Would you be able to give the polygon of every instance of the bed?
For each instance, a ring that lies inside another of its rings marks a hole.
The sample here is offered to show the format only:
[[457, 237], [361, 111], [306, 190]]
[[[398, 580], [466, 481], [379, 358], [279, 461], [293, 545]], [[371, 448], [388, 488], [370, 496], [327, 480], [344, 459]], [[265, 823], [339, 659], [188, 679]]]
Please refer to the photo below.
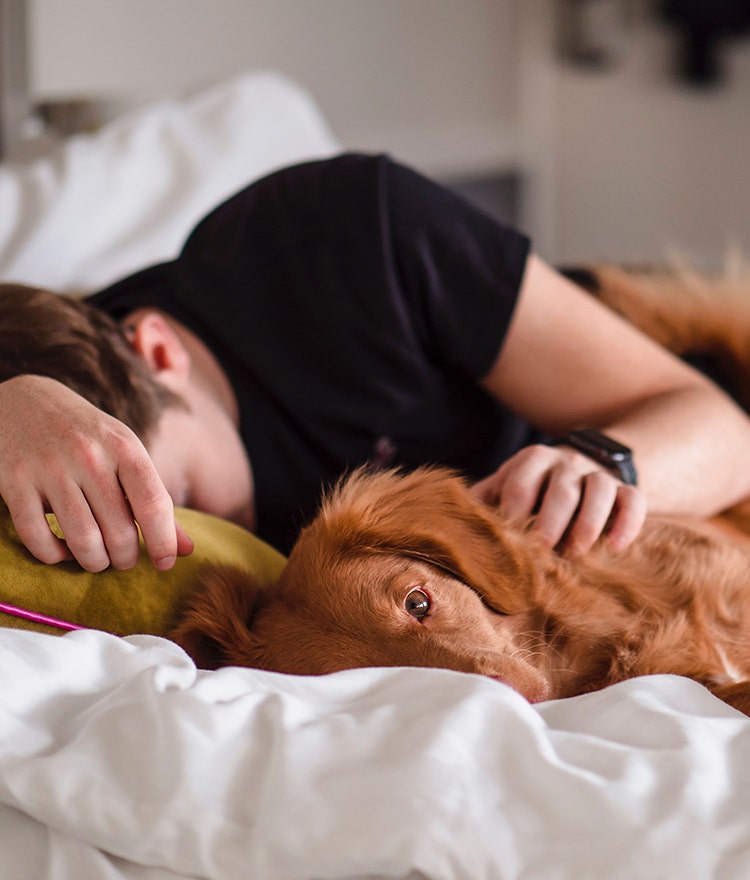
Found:
[[[636, 679], [588, 696], [532, 705], [497, 681], [447, 671], [403, 668], [356, 670], [318, 678], [286, 676], [247, 669], [198, 670], [182, 651], [164, 638], [147, 634], [120, 638], [94, 628], [59, 635], [0, 627], [0, 876], [21, 880], [166, 880], [172, 878], [292, 880], [570, 878], [747, 878], [750, 874], [750, 722], [693, 682], [668, 675]], [[173, 256], [186, 232], [202, 213], [253, 178], [287, 163], [332, 153], [340, 147], [319, 109], [302, 87], [275, 73], [250, 73], [187, 98], [144, 107], [90, 135], [70, 139], [50, 156], [25, 166], [0, 166], [0, 278], [48, 286], [70, 293], [91, 290], [143, 265]], [[34, 564], [22, 556], [0, 558], [0, 579], [7, 587]]]

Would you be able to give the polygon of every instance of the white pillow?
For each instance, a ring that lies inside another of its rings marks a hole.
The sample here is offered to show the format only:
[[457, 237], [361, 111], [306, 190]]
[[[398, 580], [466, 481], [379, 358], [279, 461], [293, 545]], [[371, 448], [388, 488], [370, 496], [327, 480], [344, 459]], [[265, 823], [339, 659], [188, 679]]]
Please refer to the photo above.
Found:
[[51, 156], [23, 166], [0, 166], [0, 279], [75, 292], [92, 291], [149, 264], [175, 257], [192, 226], [208, 211], [252, 180], [284, 165], [332, 154], [340, 148], [312, 98], [299, 85], [276, 73], [245, 74], [187, 99], [156, 103], [127, 114], [91, 135], [74, 136], [61, 144]]

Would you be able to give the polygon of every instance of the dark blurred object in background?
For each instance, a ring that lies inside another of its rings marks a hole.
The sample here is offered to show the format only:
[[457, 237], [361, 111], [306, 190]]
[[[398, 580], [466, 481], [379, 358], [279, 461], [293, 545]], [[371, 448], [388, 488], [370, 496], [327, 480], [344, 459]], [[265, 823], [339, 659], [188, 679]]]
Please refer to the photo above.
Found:
[[728, 38], [750, 33], [750, 0], [661, 0], [660, 11], [663, 18], [677, 27], [681, 33], [682, 45], [682, 55], [680, 63], [680, 75], [696, 85], [714, 85], [720, 81], [723, 73], [720, 61], [720, 52], [723, 41]]
[[564, 59], [576, 66], [593, 70], [609, 70], [616, 66], [622, 58], [629, 29], [629, 0], [560, 0], [557, 19], [559, 52]]

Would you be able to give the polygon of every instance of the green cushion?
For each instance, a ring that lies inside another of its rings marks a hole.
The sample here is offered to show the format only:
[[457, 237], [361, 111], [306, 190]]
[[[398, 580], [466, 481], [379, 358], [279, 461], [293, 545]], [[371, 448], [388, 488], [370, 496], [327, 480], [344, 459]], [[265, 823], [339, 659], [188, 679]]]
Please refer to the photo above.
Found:
[[[0, 502], [0, 602], [19, 607], [82, 626], [122, 635], [141, 633], [165, 635], [173, 624], [175, 609], [183, 597], [197, 585], [199, 568], [210, 563], [227, 564], [246, 569], [263, 585], [271, 585], [278, 577], [286, 560], [280, 553], [243, 529], [223, 520], [187, 509], [177, 509], [176, 517], [196, 545], [191, 556], [179, 558], [171, 571], [161, 573], [154, 568], [142, 547], [140, 562], [130, 571], [107, 570], [99, 573], [88, 573], [75, 563], [62, 563], [52, 566], [41, 563], [32, 556], [19, 539], [6, 508]], [[0, 625], [60, 634], [61, 629], [28, 621], [0, 611]], [[59, 534], [54, 518], [50, 517], [51, 527]]]

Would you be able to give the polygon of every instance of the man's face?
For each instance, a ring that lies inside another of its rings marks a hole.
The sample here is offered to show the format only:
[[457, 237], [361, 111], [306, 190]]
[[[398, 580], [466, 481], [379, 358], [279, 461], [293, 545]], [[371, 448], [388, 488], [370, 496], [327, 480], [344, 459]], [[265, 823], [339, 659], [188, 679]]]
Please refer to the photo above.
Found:
[[189, 408], [170, 407], [163, 412], [157, 430], [146, 445], [159, 474], [176, 506], [184, 506], [225, 518], [252, 531], [256, 526], [252, 471], [245, 449], [235, 425], [225, 411], [208, 395], [198, 389], [192, 389], [185, 397]]
[[157, 427], [145, 444], [160, 476], [175, 505], [188, 507], [227, 519], [251, 530], [255, 529], [254, 492], [251, 466], [237, 427], [237, 404], [231, 387], [218, 362], [201, 340], [176, 320], [151, 308], [140, 308], [123, 319], [124, 330], [133, 349], [146, 363], [153, 374], [153, 378], [178, 396], [184, 404], [169, 406], [162, 412]]

